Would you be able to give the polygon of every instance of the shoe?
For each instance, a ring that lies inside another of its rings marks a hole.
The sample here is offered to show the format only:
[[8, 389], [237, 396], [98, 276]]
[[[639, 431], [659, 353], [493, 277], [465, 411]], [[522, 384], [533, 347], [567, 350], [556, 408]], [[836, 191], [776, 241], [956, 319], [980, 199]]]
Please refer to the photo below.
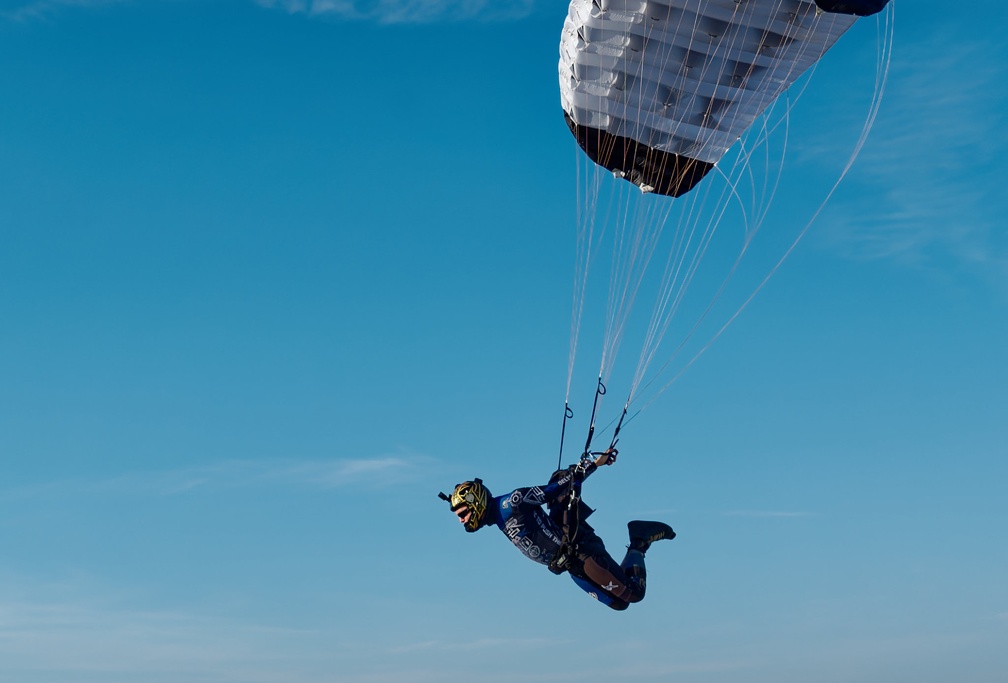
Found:
[[647, 551], [652, 543], [661, 540], [670, 540], [675, 538], [676, 534], [670, 526], [664, 523], [655, 521], [632, 521], [627, 524], [630, 538], [630, 549], [638, 550], [643, 553]]

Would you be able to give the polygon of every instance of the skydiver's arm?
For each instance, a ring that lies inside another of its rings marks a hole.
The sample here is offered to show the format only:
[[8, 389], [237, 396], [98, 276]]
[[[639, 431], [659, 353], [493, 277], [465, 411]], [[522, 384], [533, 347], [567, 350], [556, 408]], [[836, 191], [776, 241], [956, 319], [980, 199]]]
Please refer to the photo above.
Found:
[[605, 465], [611, 465], [615, 463], [619, 451], [611, 447], [603, 452], [598, 454], [594, 461], [596, 468]]
[[550, 504], [567, 493], [572, 482], [576, 487], [599, 467], [605, 465], [611, 465], [616, 461], [617, 451], [613, 447], [606, 451], [597, 455], [594, 460], [585, 460], [568, 467], [561, 476], [544, 486], [519, 489], [514, 492], [522, 502], [540, 505], [545, 504]]
[[583, 460], [576, 464], [568, 467], [561, 476], [551, 482], [546, 486], [542, 488], [546, 502], [551, 502], [566, 494], [572, 482], [576, 487], [599, 467], [605, 465], [611, 465], [615, 462], [617, 455], [616, 449], [610, 448], [600, 454], [593, 460]]
[[595, 463], [590, 461], [585, 465], [576, 465], [568, 467], [559, 478], [543, 486], [537, 486], [517, 489], [511, 494], [510, 499], [511, 504], [516, 505], [520, 503], [537, 505], [552, 504], [567, 493], [573, 481], [574, 486], [578, 487], [586, 475], [596, 469]]

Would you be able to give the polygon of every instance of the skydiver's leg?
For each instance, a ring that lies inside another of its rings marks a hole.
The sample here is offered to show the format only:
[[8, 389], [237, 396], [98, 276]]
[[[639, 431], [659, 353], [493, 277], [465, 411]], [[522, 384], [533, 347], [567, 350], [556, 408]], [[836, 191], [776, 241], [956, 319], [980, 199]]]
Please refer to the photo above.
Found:
[[[618, 565], [606, 550], [601, 540], [596, 535], [580, 543], [578, 551], [580, 566], [573, 568], [572, 575], [582, 588], [591, 593], [590, 589], [581, 584], [577, 579], [588, 582], [598, 593], [599, 599], [615, 609], [624, 609], [630, 603], [638, 602], [643, 599], [646, 588], [643, 555], [638, 551], [629, 551], [622, 565]], [[613, 604], [600, 599], [603, 595], [610, 599]]]
[[618, 599], [604, 591], [586, 579], [571, 574], [571, 578], [575, 583], [592, 597], [601, 603], [615, 610], [620, 611], [625, 610], [630, 604]]
[[583, 571], [588, 580], [613, 597], [627, 603], [635, 603], [641, 601], [644, 597], [646, 588], [643, 555], [636, 551], [629, 551], [628, 556], [633, 553], [634, 557], [627, 557], [630, 561], [624, 560], [625, 568], [619, 565], [606, 553], [589, 556], [584, 559]]
[[672, 540], [677, 536], [670, 526], [662, 522], [642, 521], [633, 521], [628, 524], [630, 543], [621, 566], [625, 574], [631, 582], [639, 587], [641, 600], [646, 589], [646, 570], [644, 560], [644, 556], [651, 544], [660, 540]]
[[637, 549], [630, 547], [627, 551], [620, 566], [630, 582], [639, 587], [640, 599], [643, 599], [646, 588], [646, 571], [644, 559], [644, 553]]
[[629, 604], [643, 600], [646, 590], [646, 572], [644, 556], [652, 543], [660, 540], [675, 539], [675, 532], [666, 523], [646, 521], [634, 521], [627, 524], [631, 542], [621, 564], [617, 565], [606, 550], [602, 541], [592, 530], [578, 543], [578, 562], [569, 569], [573, 579], [582, 588], [601, 602], [617, 610], [625, 609]]

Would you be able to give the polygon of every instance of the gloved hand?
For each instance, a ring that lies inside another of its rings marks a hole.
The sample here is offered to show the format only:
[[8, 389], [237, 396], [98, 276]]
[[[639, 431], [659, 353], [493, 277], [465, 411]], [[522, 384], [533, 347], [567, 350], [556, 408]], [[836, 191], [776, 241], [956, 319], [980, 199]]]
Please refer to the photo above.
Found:
[[599, 454], [594, 461], [597, 467], [600, 467], [604, 465], [613, 465], [619, 452], [614, 448], [610, 448]]

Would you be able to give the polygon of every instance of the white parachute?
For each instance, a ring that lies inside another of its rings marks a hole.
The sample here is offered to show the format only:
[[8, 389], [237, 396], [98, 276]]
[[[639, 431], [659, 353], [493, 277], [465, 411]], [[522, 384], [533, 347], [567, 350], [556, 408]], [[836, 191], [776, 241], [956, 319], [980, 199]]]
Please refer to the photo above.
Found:
[[[571, 0], [560, 43], [559, 76], [561, 103], [567, 124], [578, 144], [578, 249], [567, 385], [568, 405], [585, 302], [592, 285], [587, 272], [607, 244], [610, 263], [599, 376], [602, 394], [640, 291], [658, 291], [648, 323], [639, 326], [641, 349], [624, 408], [640, 398], [645, 406], [670, 385], [726, 329], [793, 249], [852, 164], [878, 111], [890, 57], [894, 16], [889, 0]], [[877, 15], [878, 45], [873, 91], [866, 118], [836, 181], [827, 183], [818, 209], [796, 223], [779, 252], [710, 328], [712, 312], [722, 298], [764, 220], [781, 180], [791, 109], [817, 63], [862, 16]], [[725, 224], [732, 226], [727, 249], [716, 239]], [[701, 266], [709, 259], [716, 261], [710, 277]], [[661, 272], [650, 267], [658, 254], [664, 261]]]

